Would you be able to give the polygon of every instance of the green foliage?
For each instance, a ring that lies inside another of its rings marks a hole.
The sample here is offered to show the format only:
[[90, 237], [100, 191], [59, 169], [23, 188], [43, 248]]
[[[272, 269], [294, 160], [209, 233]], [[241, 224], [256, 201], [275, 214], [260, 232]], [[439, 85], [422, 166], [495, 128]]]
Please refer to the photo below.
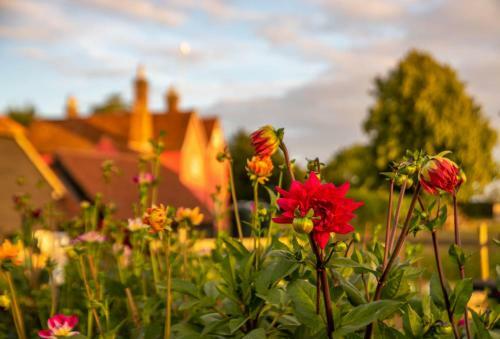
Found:
[[102, 103], [94, 105], [91, 110], [94, 115], [108, 114], [113, 113], [118, 113], [126, 111], [128, 109], [128, 105], [121, 96], [120, 94], [114, 93], [108, 96]]
[[24, 126], [29, 126], [35, 117], [36, 115], [36, 108], [32, 105], [26, 105], [24, 106], [16, 106], [8, 107], [6, 110], [6, 114], [12, 119], [20, 124]]
[[344, 148], [337, 152], [327, 164], [323, 170], [323, 175], [325, 180], [337, 184], [341, 184], [348, 181], [353, 187], [365, 187], [370, 188], [374, 187], [377, 182], [377, 178], [372, 175], [377, 171], [374, 165], [374, 161], [373, 154], [368, 146], [356, 144], [345, 148]]
[[432, 155], [444, 149], [453, 152], [450, 157], [462, 166], [467, 176], [471, 179], [462, 189], [461, 197], [466, 197], [490, 182], [497, 172], [497, 166], [492, 157], [492, 151], [497, 139], [496, 133], [485, 117], [480, 107], [466, 91], [464, 83], [459, 80], [455, 71], [449, 66], [438, 63], [427, 53], [411, 50], [386, 77], [376, 77], [374, 93], [376, 101], [370, 109], [369, 115], [363, 126], [369, 136], [376, 167], [380, 170], [386, 170], [390, 162], [401, 157], [408, 148], [422, 149]]

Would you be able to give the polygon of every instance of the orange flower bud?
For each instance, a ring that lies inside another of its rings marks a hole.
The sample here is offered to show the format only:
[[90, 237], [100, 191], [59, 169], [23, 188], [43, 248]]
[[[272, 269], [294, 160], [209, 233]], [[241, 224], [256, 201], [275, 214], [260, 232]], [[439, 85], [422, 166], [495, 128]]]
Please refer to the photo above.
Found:
[[274, 154], [277, 150], [280, 144], [280, 139], [278, 134], [272, 126], [266, 125], [251, 134], [251, 138], [252, 144], [255, 150], [256, 155], [263, 157], [268, 157]]
[[273, 169], [273, 165], [272, 161], [270, 157], [264, 157], [262, 158], [258, 156], [253, 156], [251, 159], [247, 160], [247, 164], [246, 168], [251, 180], [256, 181], [261, 184], [263, 184], [269, 180], [269, 178], [272, 174]]
[[195, 226], [200, 225], [203, 220], [204, 216], [200, 211], [200, 210], [199, 206], [193, 209], [180, 207], [177, 211], [176, 216], [176, 221], [180, 223], [187, 223], [191, 226]]
[[15, 264], [20, 264], [20, 260], [19, 260], [21, 252], [23, 247], [21, 243], [17, 242], [16, 244], [12, 244], [9, 240], [4, 240], [4, 241], [0, 246], [0, 262], [9, 260]]
[[167, 210], [162, 203], [158, 206], [154, 205], [146, 210], [143, 216], [143, 223], [151, 227], [151, 232], [156, 233], [160, 232], [168, 228], [172, 224], [172, 219], [167, 216]]

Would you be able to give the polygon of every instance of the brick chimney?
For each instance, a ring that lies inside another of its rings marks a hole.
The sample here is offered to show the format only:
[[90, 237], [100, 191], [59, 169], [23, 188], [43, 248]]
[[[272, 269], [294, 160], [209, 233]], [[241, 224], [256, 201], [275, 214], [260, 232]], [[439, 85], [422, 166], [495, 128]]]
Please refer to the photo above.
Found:
[[78, 118], [78, 102], [75, 96], [69, 95], [66, 102], [66, 118], [71, 119]]
[[179, 106], [180, 98], [178, 93], [172, 85], [167, 92], [166, 95], [167, 113], [179, 113]]
[[146, 79], [144, 67], [139, 65], [134, 83], [134, 101], [131, 114], [129, 136], [128, 144], [129, 148], [138, 152], [147, 152], [151, 151], [150, 139], [152, 138], [152, 118], [148, 108], [148, 83]]

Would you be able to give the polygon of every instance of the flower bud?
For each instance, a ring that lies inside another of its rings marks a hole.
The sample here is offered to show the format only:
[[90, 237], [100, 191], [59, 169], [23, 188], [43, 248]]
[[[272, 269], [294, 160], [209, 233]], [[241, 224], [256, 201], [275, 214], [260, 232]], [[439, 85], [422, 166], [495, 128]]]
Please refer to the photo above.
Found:
[[399, 175], [397, 175], [395, 179], [395, 184], [398, 186], [402, 186], [408, 179], [407, 175], [401, 174]]
[[415, 173], [416, 171], [416, 166], [414, 165], [409, 165], [405, 167], [404, 167], [402, 171], [404, 171], [402, 172], [408, 175], [411, 175]]
[[269, 180], [269, 178], [272, 174], [273, 169], [273, 165], [272, 161], [270, 157], [265, 157], [253, 156], [252, 158], [247, 160], [247, 164], [246, 168], [249, 176], [252, 181], [256, 181], [261, 184], [263, 184]]
[[314, 224], [311, 218], [306, 216], [307, 217], [295, 217], [293, 220], [293, 227], [296, 232], [301, 233], [308, 234], [313, 230], [314, 226]]
[[422, 186], [429, 194], [437, 194], [442, 191], [452, 194], [456, 192], [465, 179], [465, 174], [462, 179], [460, 172], [460, 169], [456, 163], [447, 158], [439, 156], [433, 157], [424, 164], [420, 173], [419, 179]]
[[451, 334], [452, 332], [452, 328], [450, 324], [445, 324], [443, 325], [438, 327], [436, 332], [439, 334]]
[[347, 248], [347, 246], [345, 242], [341, 241], [337, 243], [336, 242], [335, 251], [340, 252], [345, 252]]
[[2, 309], [8, 310], [10, 306], [11, 302], [11, 301], [8, 295], [4, 294], [0, 296], [0, 308], [4, 308]]
[[353, 240], [355, 243], [359, 243], [361, 240], [361, 236], [359, 232], [354, 232], [353, 235]]
[[256, 131], [251, 134], [251, 141], [257, 155], [261, 157], [268, 157], [274, 154], [277, 150], [280, 144], [280, 138], [276, 130], [272, 126], [268, 125], [262, 127]]
[[172, 219], [167, 216], [167, 211], [163, 204], [161, 204], [158, 206], [154, 205], [146, 210], [143, 216], [143, 223], [150, 226], [152, 232], [156, 233], [164, 230], [172, 224]]

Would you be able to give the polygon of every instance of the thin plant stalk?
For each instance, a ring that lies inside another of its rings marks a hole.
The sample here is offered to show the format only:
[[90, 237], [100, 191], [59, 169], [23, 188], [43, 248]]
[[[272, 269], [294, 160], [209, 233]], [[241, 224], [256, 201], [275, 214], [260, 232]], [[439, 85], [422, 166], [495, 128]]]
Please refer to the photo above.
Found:
[[53, 274], [54, 274], [52, 269], [50, 269], [49, 274], [49, 281], [51, 293], [51, 302], [50, 315], [51, 317], [55, 315], [57, 306], [57, 288]]
[[230, 184], [231, 194], [233, 205], [233, 209], [236, 221], [237, 230], [238, 232], [238, 236], [241, 242], [243, 239], [243, 235], [241, 223], [237, 198], [236, 193], [235, 185], [233, 167], [232, 169], [233, 163], [232, 158], [230, 158], [229, 161], [229, 170]]
[[165, 320], [165, 324], [164, 339], [169, 339], [171, 334], [171, 305], [172, 301], [171, 290], [171, 276], [172, 274], [170, 256], [170, 232], [166, 232], [166, 236], [164, 244], [165, 248], [165, 267], [167, 275], [166, 278], [166, 305]]
[[[461, 242], [459, 229], [458, 212], [456, 193], [452, 195], [453, 203], [454, 228], [454, 238], [456, 246], [461, 247]], [[467, 338], [470, 339], [472, 338], [471, 334], [469, 321], [468, 318], [468, 312], [466, 304], [464, 314], [464, 323], [466, 331]], [[465, 279], [465, 269], [463, 263], [458, 263], [459, 272], [461, 280]]]
[[291, 181], [295, 181], [295, 177], [293, 171], [291, 163], [289, 156], [288, 150], [284, 142], [282, 141], [280, 144], [280, 148], [282, 151], [284, 155], [285, 161], [289, 176], [291, 180]]
[[[273, 220], [276, 215], [276, 211], [277, 210], [273, 211], [269, 225], [268, 232], [268, 247], [271, 243], [272, 237], [272, 227], [275, 223], [274, 224]], [[281, 189], [283, 177], [283, 171], [284, 170], [280, 169], [278, 181], [278, 187], [280, 187]], [[277, 200], [280, 196], [279, 191], [277, 194]]]
[[396, 232], [399, 221], [400, 211], [401, 211], [402, 203], [403, 202], [406, 188], [406, 181], [404, 181], [400, 189], [400, 193], [398, 199], [397, 206], [395, 212], [394, 219], [390, 235], [389, 242], [389, 253], [391, 253], [393, 249]]
[[432, 230], [432, 238], [433, 248], [439, 279], [442, 291], [446, 309], [448, 316], [453, 332], [455, 338], [458, 339], [459, 337], [458, 332], [455, 325], [453, 313], [451, 307], [448, 293], [446, 288], [444, 274], [442, 268], [441, 257], [440, 257], [438, 240], [437, 237], [436, 230]]
[[[315, 285], [321, 289], [322, 289], [327, 323], [327, 330], [328, 338], [333, 339], [333, 333], [335, 329], [331, 299], [327, 273], [324, 267], [323, 256], [314, 239], [312, 233], [309, 234], [309, 239], [312, 250], [316, 257], [317, 261], [316, 269], [318, 275], [320, 279], [320, 284]], [[317, 289], [317, 296], [321, 293]], [[319, 308], [318, 303], [315, 307]]]
[[12, 301], [12, 312], [15, 325], [18, 336], [21, 339], [26, 339], [24, 323], [17, 298], [17, 297], [11, 274], [9, 271], [5, 272], [5, 277], [7, 281]]
[[137, 307], [134, 300], [132, 293], [129, 287], [126, 287], [125, 290], [127, 301], [131, 314], [132, 319], [136, 327], [139, 328], [140, 326], [140, 322]]
[[387, 216], [386, 220], [385, 239], [385, 247], [384, 252], [383, 263], [382, 267], [384, 268], [386, 266], [387, 260], [389, 253], [389, 247], [390, 233], [392, 214], [393, 197], [394, 187], [394, 179], [391, 179], [390, 181], [389, 198]]
[[[93, 296], [93, 294], [89, 284], [85, 267], [85, 264], [82, 256], [80, 254], [79, 259], [80, 269], [86, 292], [89, 302], [92, 302]], [[96, 325], [100, 333], [103, 333], [98, 314], [97, 313], [96, 309], [92, 306], [91, 307], [91, 311], [93, 315], [96, 322]]]
[[153, 275], [154, 290], [158, 293], [158, 289], [157, 288], [159, 281], [158, 264], [157, 259], [151, 244], [148, 245], [149, 250], [151, 263]]
[[[373, 300], [374, 301], [380, 300], [382, 289], [385, 284], [390, 271], [403, 246], [405, 241], [408, 234], [411, 218], [413, 214], [414, 209], [419, 196], [421, 187], [420, 184], [417, 184], [406, 216], [405, 222], [402, 229], [394, 250], [390, 257], [386, 267], [385, 267], [379, 280], [377, 284]], [[366, 329], [364, 339], [370, 339], [373, 331], [373, 323], [370, 323]]]
[[253, 226], [252, 224], [254, 231], [254, 248], [256, 252], [255, 261], [256, 268], [257, 270], [259, 266], [260, 246], [260, 230], [259, 211], [259, 207], [258, 186], [259, 184], [257, 180], [255, 180], [253, 187], [254, 208], [253, 209]]

